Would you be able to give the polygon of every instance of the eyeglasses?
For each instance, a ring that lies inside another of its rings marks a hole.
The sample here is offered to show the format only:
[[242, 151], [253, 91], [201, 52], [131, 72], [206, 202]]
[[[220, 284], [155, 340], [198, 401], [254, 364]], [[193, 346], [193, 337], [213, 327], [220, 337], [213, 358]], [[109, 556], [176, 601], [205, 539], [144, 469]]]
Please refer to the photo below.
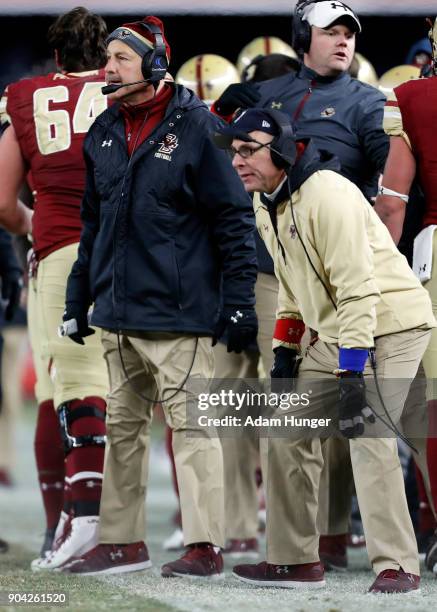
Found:
[[250, 141], [260, 145], [256, 147], [251, 147], [247, 145], [241, 145], [238, 149], [232, 146], [228, 147], [231, 155], [233, 159], [237, 154], [244, 159], [247, 159], [253, 155], [262, 148], [265, 147], [269, 148], [270, 143], [264, 144], [260, 143], [256, 141]]

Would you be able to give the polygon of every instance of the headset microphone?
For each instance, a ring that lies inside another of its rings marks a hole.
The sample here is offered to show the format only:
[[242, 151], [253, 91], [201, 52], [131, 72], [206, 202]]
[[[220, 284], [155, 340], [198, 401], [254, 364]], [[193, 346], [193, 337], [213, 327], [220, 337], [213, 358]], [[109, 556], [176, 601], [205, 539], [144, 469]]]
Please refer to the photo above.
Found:
[[144, 83], [149, 83], [149, 79], [144, 79], [139, 81], [123, 84], [125, 83], [117, 84], [111, 84], [101, 87], [101, 91], [103, 95], [108, 95], [113, 93], [124, 87], [127, 87], [133, 85]]

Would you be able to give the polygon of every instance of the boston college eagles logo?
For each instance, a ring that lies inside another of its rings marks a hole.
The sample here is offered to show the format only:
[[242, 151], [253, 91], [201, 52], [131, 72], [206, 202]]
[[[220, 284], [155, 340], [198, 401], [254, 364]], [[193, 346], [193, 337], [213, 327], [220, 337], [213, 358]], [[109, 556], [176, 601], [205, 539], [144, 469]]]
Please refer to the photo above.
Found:
[[164, 140], [159, 143], [160, 147], [156, 153], [155, 152], [155, 157], [160, 159], [164, 159], [167, 161], [171, 161], [172, 158], [171, 155], [175, 149], [179, 146], [178, 139], [174, 134], [169, 133], [165, 135]]
[[128, 30], [126, 29], [122, 29], [118, 34], [118, 38], [123, 39], [128, 37], [131, 36], [132, 33]]
[[335, 115], [336, 112], [334, 107], [328, 107], [322, 111], [321, 114], [322, 117], [330, 117], [334, 115]]

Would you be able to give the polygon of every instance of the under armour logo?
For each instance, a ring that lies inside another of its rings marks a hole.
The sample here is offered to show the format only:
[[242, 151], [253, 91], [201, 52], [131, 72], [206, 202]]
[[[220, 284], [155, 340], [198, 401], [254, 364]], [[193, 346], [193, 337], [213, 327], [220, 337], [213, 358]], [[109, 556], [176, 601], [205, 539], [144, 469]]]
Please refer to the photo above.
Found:
[[271, 108], [274, 109], [280, 109], [282, 106], [283, 105], [282, 102], [272, 102], [271, 104]]
[[275, 571], [276, 571], [277, 574], [284, 574], [288, 573], [288, 566], [286, 565], [284, 566], [277, 566]]
[[100, 484], [92, 480], [88, 480], [87, 482], [86, 480], [86, 487], [89, 488], [93, 488], [101, 485]]
[[238, 319], [243, 318], [243, 315], [238, 309], [235, 314], [235, 316], [231, 316], [230, 318], [232, 322], [236, 324], [238, 323]]
[[112, 145], [112, 139], [110, 140], [104, 140], [102, 143], [101, 147], [105, 147], [106, 146], [111, 147]]
[[52, 483], [48, 483], [42, 482], [41, 485], [41, 489], [44, 491], [46, 491], [50, 489], [55, 489], [59, 490], [63, 489], [63, 483], [59, 481]]
[[110, 552], [109, 555], [112, 561], [114, 561], [118, 558], [122, 558], [123, 556], [122, 550], [118, 549], [117, 552]]
[[336, 9], [336, 8], [340, 8], [346, 11], [351, 10], [345, 5], [344, 5], [341, 3], [332, 2], [331, 4], [331, 8]]
[[427, 263], [423, 264], [423, 266], [420, 266], [419, 269], [419, 273], [425, 272], [426, 270], [427, 264], [425, 264]]

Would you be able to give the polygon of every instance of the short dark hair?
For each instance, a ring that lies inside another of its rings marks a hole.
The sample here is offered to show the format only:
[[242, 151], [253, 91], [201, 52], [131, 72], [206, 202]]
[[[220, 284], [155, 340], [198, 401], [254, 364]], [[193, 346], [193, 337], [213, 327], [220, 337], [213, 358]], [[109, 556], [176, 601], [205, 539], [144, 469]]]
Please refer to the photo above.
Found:
[[103, 67], [106, 62], [106, 38], [108, 34], [105, 21], [99, 16], [92, 13], [83, 7], [77, 7], [58, 17], [48, 30], [48, 41], [51, 47], [58, 52], [58, 63], [65, 71], [81, 71], [97, 69]]

